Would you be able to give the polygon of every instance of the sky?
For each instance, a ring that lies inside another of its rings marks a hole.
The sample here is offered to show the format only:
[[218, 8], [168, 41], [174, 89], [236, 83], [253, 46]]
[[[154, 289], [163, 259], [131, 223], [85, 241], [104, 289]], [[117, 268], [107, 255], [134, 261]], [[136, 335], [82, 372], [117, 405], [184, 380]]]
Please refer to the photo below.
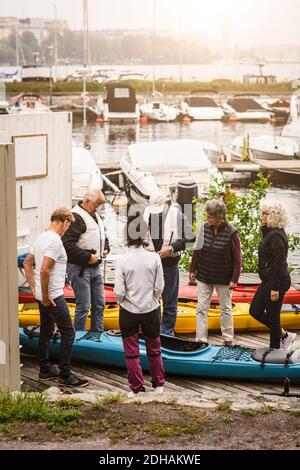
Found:
[[[299, 25], [300, 11], [300, 0], [108, 0], [88, 0], [89, 17], [90, 29], [118, 29], [152, 28], [153, 22], [153, 3], [156, 2], [156, 29], [170, 30], [174, 32], [183, 31], [204, 34], [215, 40], [221, 39], [224, 29], [229, 30], [231, 41], [238, 42], [244, 45], [267, 44], [300, 44], [300, 29]], [[34, 17], [49, 18], [54, 18], [54, 5], [56, 4], [58, 18], [67, 19], [72, 29], [81, 29], [82, 21], [82, 0], [0, 0], [0, 16]]]

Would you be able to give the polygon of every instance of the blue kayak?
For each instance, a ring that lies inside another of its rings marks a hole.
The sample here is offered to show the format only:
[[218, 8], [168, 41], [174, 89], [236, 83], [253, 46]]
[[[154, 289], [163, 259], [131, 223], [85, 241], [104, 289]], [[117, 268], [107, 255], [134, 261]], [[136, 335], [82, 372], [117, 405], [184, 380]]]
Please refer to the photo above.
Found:
[[[288, 376], [292, 384], [300, 384], [300, 355], [296, 352], [292, 353], [282, 350], [272, 350], [265, 348], [251, 349], [238, 346], [230, 347], [210, 345], [161, 334], [162, 355], [165, 372], [170, 374], [245, 380], [281, 382]], [[110, 331], [99, 333], [84, 332], [76, 332], [76, 337], [73, 347], [72, 358], [77, 361], [99, 365], [126, 367], [122, 339], [120, 332]], [[20, 343], [23, 347], [22, 352], [30, 354], [37, 353], [39, 329], [35, 327], [20, 328]], [[49, 342], [50, 353], [52, 357], [57, 358], [59, 354], [60, 342], [60, 337], [57, 333]], [[140, 338], [140, 346], [141, 362], [143, 369], [148, 370], [149, 366], [146, 354], [145, 342]]]

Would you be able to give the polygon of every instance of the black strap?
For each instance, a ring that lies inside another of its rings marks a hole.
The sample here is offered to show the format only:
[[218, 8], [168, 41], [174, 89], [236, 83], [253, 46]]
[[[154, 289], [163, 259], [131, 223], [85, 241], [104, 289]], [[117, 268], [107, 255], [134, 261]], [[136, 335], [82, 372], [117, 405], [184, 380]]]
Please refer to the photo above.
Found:
[[290, 359], [294, 352], [295, 351], [291, 351], [286, 355], [285, 364], [284, 362], [285, 367], [288, 367], [290, 363]]
[[132, 359], [136, 359], [140, 357], [140, 355], [129, 355], [131, 356], [126, 355], [126, 359], [130, 359], [128, 360]]
[[261, 362], [260, 367], [264, 367], [265, 366], [265, 362], [268, 355], [275, 349], [272, 348], [267, 349], [264, 353], [263, 353]]
[[160, 350], [158, 353], [152, 354], [148, 354], [147, 352], [147, 356], [150, 357], [157, 357], [161, 355], [161, 354]]

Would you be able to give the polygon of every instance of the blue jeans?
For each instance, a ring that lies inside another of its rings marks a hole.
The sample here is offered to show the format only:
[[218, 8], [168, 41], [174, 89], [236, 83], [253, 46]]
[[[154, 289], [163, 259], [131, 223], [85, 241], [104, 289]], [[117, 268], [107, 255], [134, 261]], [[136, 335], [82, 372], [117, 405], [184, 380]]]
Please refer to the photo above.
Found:
[[165, 285], [162, 295], [163, 305], [163, 311], [161, 329], [161, 333], [169, 335], [174, 335], [174, 329], [177, 317], [177, 305], [178, 301], [179, 281], [179, 273], [178, 264], [172, 266], [163, 266], [164, 277]]
[[67, 303], [63, 295], [54, 299], [56, 306], [51, 305], [48, 307], [43, 306], [40, 301], [38, 301], [41, 321], [40, 330], [38, 352], [39, 350], [40, 371], [43, 373], [50, 373], [51, 365], [49, 358], [49, 349], [48, 347], [49, 341], [54, 331], [55, 322], [59, 330], [61, 336], [60, 353], [60, 376], [65, 377], [69, 376], [71, 369], [71, 361], [72, 347], [75, 335]]
[[103, 332], [103, 314], [105, 305], [104, 288], [102, 277], [100, 271], [100, 266], [92, 266], [84, 268], [83, 273], [81, 267], [74, 264], [68, 263], [67, 268], [68, 276], [71, 282], [75, 294], [76, 302], [76, 307], [74, 325], [76, 331], [82, 331], [86, 330], [86, 322], [89, 310], [91, 305], [91, 331], [96, 332]]

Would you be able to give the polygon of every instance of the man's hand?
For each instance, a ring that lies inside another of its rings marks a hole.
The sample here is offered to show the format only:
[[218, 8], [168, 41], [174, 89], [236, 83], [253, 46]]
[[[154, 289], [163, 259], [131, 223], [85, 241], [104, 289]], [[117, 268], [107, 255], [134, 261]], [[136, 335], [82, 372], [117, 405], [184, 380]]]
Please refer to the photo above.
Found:
[[95, 254], [91, 254], [90, 259], [88, 264], [91, 265], [99, 264], [98, 263], [98, 258]]
[[237, 287], [237, 283], [236, 283], [232, 281], [230, 281], [229, 288], [230, 289], [232, 290], [236, 288]]
[[102, 258], [106, 258], [109, 252], [108, 250], [104, 250]]
[[166, 258], [170, 256], [172, 252], [172, 247], [170, 246], [165, 246], [167, 247], [163, 247], [158, 253], [160, 255], [161, 259], [162, 259]]
[[189, 275], [189, 280], [191, 283], [195, 283], [196, 281], [196, 273], [192, 272], [190, 272]]
[[279, 297], [279, 291], [275, 291], [271, 290], [271, 300], [274, 301], [278, 301]]
[[55, 307], [56, 305], [52, 298], [48, 296], [49, 297], [44, 297], [42, 298], [42, 302], [41, 302], [44, 307], [49, 307], [51, 305]]

